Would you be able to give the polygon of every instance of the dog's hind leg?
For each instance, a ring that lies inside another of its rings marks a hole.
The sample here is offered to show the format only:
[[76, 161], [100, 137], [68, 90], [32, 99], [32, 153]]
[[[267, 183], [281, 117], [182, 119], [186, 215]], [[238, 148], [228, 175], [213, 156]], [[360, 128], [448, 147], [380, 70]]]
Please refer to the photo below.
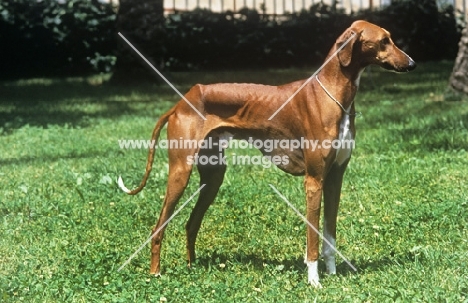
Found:
[[[188, 184], [192, 170], [193, 165], [188, 159], [194, 156], [198, 148], [193, 146], [188, 148], [181, 147], [177, 148], [169, 148], [168, 152], [169, 160], [169, 166], [167, 186], [163, 204], [159, 219], [153, 230], [153, 233], [160, 228], [162, 229], [153, 237], [151, 244], [151, 261], [150, 274], [160, 275], [160, 253], [165, 229], [167, 225], [163, 226], [172, 215], [179, 200]], [[181, 115], [177, 116], [175, 115], [169, 119], [167, 133], [168, 138], [184, 139], [191, 138], [198, 141], [201, 135], [197, 130], [203, 129], [199, 126], [199, 121], [189, 119], [189, 117]]]
[[192, 166], [188, 164], [183, 160], [181, 159], [175, 163], [171, 163], [169, 169], [169, 173], [166, 193], [164, 199], [163, 205], [158, 222], [152, 231], [152, 234], [156, 232], [160, 227], [161, 229], [153, 238], [151, 242], [151, 260], [150, 273], [156, 275], [160, 275], [160, 256], [161, 246], [165, 230], [167, 225], [161, 228], [173, 213], [177, 203], [181, 197], [189, 181], [192, 168]]
[[200, 164], [197, 165], [200, 177], [200, 185], [205, 183], [205, 187], [201, 191], [197, 202], [186, 225], [187, 245], [187, 249], [188, 267], [195, 259], [195, 244], [198, 232], [200, 228], [205, 213], [214, 200], [223, 181], [226, 168], [226, 164], [224, 161], [224, 152], [220, 152], [216, 149], [206, 150], [200, 150], [199, 156], [208, 159], [213, 159], [212, 164], [208, 163], [204, 165]]

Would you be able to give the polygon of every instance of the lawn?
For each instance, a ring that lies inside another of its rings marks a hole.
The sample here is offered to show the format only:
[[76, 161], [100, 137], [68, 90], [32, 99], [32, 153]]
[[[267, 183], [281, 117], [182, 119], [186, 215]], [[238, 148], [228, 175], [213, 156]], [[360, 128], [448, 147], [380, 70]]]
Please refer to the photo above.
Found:
[[[275, 168], [264, 168], [258, 165], [230, 166], [217, 199], [206, 215], [197, 243], [198, 261], [191, 270], [186, 267], [185, 236], [184, 226], [195, 201], [190, 202], [168, 226], [162, 253], [162, 277], [154, 278], [149, 275], [149, 246], [145, 247], [122, 271], [117, 270], [146, 240], [159, 214], [167, 176], [167, 155], [160, 149], [147, 187], [137, 196], [127, 196], [117, 187], [116, 180], [122, 174], [128, 187], [136, 186], [142, 177], [146, 161], [146, 150], [120, 149], [118, 139], [149, 139], [155, 120], [179, 98], [167, 85], [113, 86], [102, 82], [102, 78], [34, 79], [0, 83], [0, 302], [468, 302], [468, 111], [468, 102], [441, 102], [453, 62], [423, 63], [413, 72], [399, 75], [374, 68], [363, 74], [356, 104], [362, 116], [357, 119], [356, 148], [345, 176], [338, 225], [337, 249], [359, 270], [355, 272], [338, 258], [338, 275], [328, 277], [320, 263], [323, 290], [308, 286], [304, 261], [305, 225], [267, 184], [272, 184], [304, 214], [303, 178], [286, 175]], [[183, 92], [196, 83], [244, 81], [277, 84], [308, 77], [313, 69], [252, 72], [198, 73], [174, 73], [167, 76]], [[195, 171], [179, 206], [198, 189], [198, 176]], [[228, 155], [239, 151], [228, 150]]]

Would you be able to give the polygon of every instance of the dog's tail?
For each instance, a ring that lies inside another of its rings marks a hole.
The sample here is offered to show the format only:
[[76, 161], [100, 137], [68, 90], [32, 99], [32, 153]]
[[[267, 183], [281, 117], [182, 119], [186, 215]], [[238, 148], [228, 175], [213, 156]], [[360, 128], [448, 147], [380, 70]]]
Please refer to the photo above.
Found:
[[139, 186], [133, 190], [129, 190], [124, 184], [121, 176], [119, 176], [118, 183], [119, 187], [125, 192], [130, 195], [134, 195], [140, 192], [145, 186], [151, 172], [152, 168], [157, 141], [159, 137], [160, 132], [163, 127], [167, 122], [169, 118], [175, 111], [175, 105], [159, 119], [156, 124], [153, 131], [151, 139], [153, 143], [149, 150], [148, 155], [145, 173], [141, 182]]

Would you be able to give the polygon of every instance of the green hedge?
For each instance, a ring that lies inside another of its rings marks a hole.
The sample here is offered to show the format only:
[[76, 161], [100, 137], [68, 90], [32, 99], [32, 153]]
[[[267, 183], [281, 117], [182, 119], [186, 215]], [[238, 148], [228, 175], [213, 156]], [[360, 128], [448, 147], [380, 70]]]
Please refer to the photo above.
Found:
[[239, 18], [231, 13], [217, 14], [202, 9], [170, 16], [167, 21], [167, 39], [164, 43], [166, 54], [165, 62], [169, 69], [212, 68], [279, 67], [300, 66], [321, 63], [338, 35], [355, 20], [364, 19], [379, 25], [389, 30], [396, 43], [418, 61], [454, 59], [456, 55], [461, 31], [464, 25], [463, 20], [457, 20], [452, 6], [439, 11], [431, 0], [398, 1], [380, 11], [362, 11], [352, 15], [332, 11], [330, 7], [319, 4], [312, 6], [309, 10], [290, 15], [280, 22], [264, 19], [255, 11], [243, 9]]
[[0, 5], [0, 40], [3, 44], [0, 48], [0, 78], [7, 78], [42, 76], [81, 75], [101, 71], [109, 71], [115, 58], [113, 54], [116, 45], [115, 28], [115, 13], [110, 5], [102, 3], [96, 0], [69, 0], [61, 2], [54, 0], [33, 1], [29, 0], [1, 0]]
[[222, 14], [217, 14], [204, 10], [198, 10], [188, 13], [173, 15], [167, 19], [167, 38], [165, 42], [167, 67], [172, 69], [203, 68], [287, 67], [293, 65], [311, 64], [322, 60], [339, 33], [345, 29], [352, 21], [352, 17], [345, 14], [332, 13], [328, 7], [315, 6], [309, 11], [304, 11], [296, 15], [291, 15], [281, 22], [264, 19], [255, 11], [244, 9], [236, 16], [229, 12]]
[[[244, 9], [235, 15], [231, 12], [215, 13], [205, 10], [199, 10], [171, 15], [166, 20], [162, 36], [146, 45], [142, 52], [153, 58], [163, 55], [166, 69], [171, 70], [282, 67], [313, 65], [321, 62], [335, 39], [355, 19], [365, 19], [387, 28], [392, 34], [396, 43], [418, 61], [428, 60], [453, 59], [456, 55], [461, 29], [465, 23], [456, 19], [452, 6], [439, 11], [432, 0], [412, 0], [395, 2], [381, 11], [363, 11], [350, 15], [333, 11], [329, 6], [317, 4], [306, 10], [274, 20], [264, 17], [256, 11]], [[56, 0], [31, 1], [27, 0], [1, 0], [0, 5], [0, 38], [2, 42], [0, 66], [0, 78], [43, 76], [79, 75], [112, 71], [116, 58], [116, 44], [123, 43], [117, 35], [115, 12], [110, 5], [94, 0], [69, 0], [62, 3]], [[132, 41], [132, 32], [124, 33]]]

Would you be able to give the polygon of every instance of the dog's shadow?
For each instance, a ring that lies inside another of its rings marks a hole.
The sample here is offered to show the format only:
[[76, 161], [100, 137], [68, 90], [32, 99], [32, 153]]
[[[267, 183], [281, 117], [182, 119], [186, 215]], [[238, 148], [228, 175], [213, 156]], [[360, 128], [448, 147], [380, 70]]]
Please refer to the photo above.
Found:
[[[292, 271], [301, 272], [306, 271], [306, 266], [303, 257], [299, 257], [295, 259], [288, 259], [282, 260], [263, 258], [257, 255], [253, 254], [234, 253], [229, 255], [221, 253], [214, 253], [209, 256], [203, 255], [197, 258], [195, 265], [208, 269], [218, 267], [222, 264], [226, 265], [233, 262], [248, 265], [252, 267], [256, 270], [265, 270], [266, 267], [279, 268], [286, 271]], [[365, 272], [367, 273], [381, 271], [397, 265], [401, 266], [406, 263], [410, 263], [415, 261], [415, 257], [414, 253], [409, 252], [405, 254], [396, 255], [392, 253], [379, 259], [368, 259], [364, 260], [360, 259], [352, 260], [347, 260], [353, 267], [346, 262], [342, 260], [337, 256], [337, 276], [341, 276], [358, 275]], [[326, 266], [321, 258], [319, 261], [319, 272], [326, 273]]]
[[268, 266], [282, 266], [286, 269], [294, 269], [300, 270], [304, 264], [303, 259], [298, 258], [296, 259], [280, 260], [264, 258], [254, 254], [233, 253], [228, 255], [224, 254], [214, 253], [209, 256], [205, 255], [201, 256], [196, 259], [196, 264], [202, 267], [209, 268], [220, 264], [224, 264], [235, 263], [248, 265], [252, 267], [257, 270], [261, 270]]

